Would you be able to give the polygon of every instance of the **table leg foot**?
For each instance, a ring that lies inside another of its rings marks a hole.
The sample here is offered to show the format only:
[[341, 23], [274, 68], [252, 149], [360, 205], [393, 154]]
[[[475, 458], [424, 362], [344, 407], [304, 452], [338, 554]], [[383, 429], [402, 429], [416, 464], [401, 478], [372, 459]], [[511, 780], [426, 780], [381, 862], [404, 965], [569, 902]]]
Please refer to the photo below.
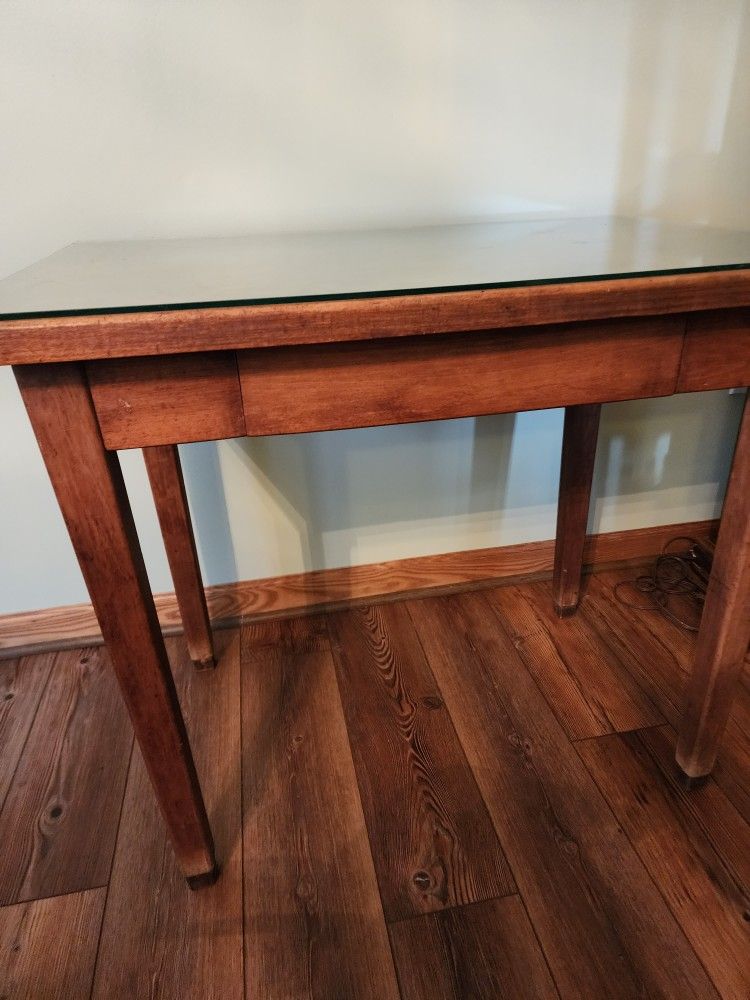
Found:
[[74, 363], [16, 367], [17, 380], [96, 612], [114, 670], [180, 867], [186, 877], [203, 879], [216, 870], [214, 845], [184, 721], [154, 604], [117, 455], [105, 449], [83, 367]]
[[220, 869], [216, 863], [207, 873], [185, 877], [189, 888], [193, 891], [213, 885], [217, 880], [220, 874]]
[[143, 453], [167, 555], [190, 657], [198, 669], [209, 669], [215, 666], [211, 629], [178, 449], [176, 445], [143, 447]]
[[710, 778], [709, 774], [694, 776], [688, 775], [678, 764], [677, 772], [679, 783], [684, 790], [689, 792], [694, 791], [706, 785]]
[[556, 613], [559, 618], [564, 618], [572, 616], [575, 614], [578, 608], [579, 602], [577, 601], [573, 604], [565, 605], [555, 604], [555, 609]]

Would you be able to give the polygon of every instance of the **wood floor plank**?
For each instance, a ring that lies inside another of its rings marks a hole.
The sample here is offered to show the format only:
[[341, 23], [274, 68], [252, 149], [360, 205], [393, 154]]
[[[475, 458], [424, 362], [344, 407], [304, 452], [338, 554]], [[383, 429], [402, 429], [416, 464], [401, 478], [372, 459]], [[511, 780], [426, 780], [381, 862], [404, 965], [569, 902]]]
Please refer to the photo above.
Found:
[[[679, 726], [684, 690], [692, 666], [695, 646], [695, 634], [681, 629], [659, 613], [625, 608], [614, 596], [614, 588], [621, 580], [632, 580], [638, 571], [630, 568], [598, 572], [589, 579], [586, 597], [581, 606], [581, 613], [596, 625], [605, 641], [612, 646], [633, 675], [659, 706], [663, 714], [674, 728]], [[750, 693], [745, 676], [739, 685], [716, 765], [711, 774], [746, 820], [750, 822]]]
[[686, 673], [685, 668], [672, 643], [654, 629], [656, 614], [627, 608], [616, 599], [614, 592], [615, 585], [621, 581], [632, 580], [643, 569], [627, 567], [593, 574], [587, 580], [586, 592], [579, 609], [579, 614], [597, 630], [607, 644], [613, 649], [631, 674], [656, 703], [665, 719], [674, 725], [677, 720]]
[[28, 656], [0, 662], [0, 810], [4, 802], [51, 670], [57, 653], [49, 653]]
[[565, 998], [658, 996], [663, 998], [716, 997], [716, 991], [660, 894], [524, 664], [493, 610], [493, 594], [476, 593], [409, 603], [410, 612], [490, 812], [561, 995]]
[[[682, 811], [689, 815], [691, 822], [698, 826], [720, 856], [724, 865], [733, 873], [734, 880], [748, 891], [750, 887], [750, 825], [744, 820], [723, 791], [713, 779], [705, 784], [688, 792], [684, 788], [681, 773], [675, 761], [676, 731], [668, 725], [638, 732], [639, 740], [660, 772], [661, 779], [669, 785]], [[742, 917], [750, 921], [750, 911]]]
[[[612, 735], [582, 742], [576, 748], [663, 895], [722, 996], [732, 1000], [746, 1000], [750, 993], [750, 886], [741, 882], [694, 819], [691, 810], [684, 802], [685, 795], [670, 785], [644, 745], [639, 733]], [[734, 849], [737, 839], [744, 837], [746, 850], [750, 848], [750, 829], [714, 785], [713, 804], [717, 828], [735, 827], [737, 831], [729, 844]]]
[[340, 691], [386, 919], [390, 921], [512, 893], [516, 889], [493, 826], [427, 662], [405, 605], [396, 603], [341, 612], [327, 616]]
[[267, 643], [262, 625], [243, 632], [243, 669], [242, 674], [246, 996], [296, 1000], [301, 998], [379, 1000], [399, 997], [395, 974], [349, 746], [330, 647], [320, 641], [319, 625], [312, 619], [300, 619], [293, 627], [287, 623], [269, 623], [269, 629], [282, 631], [281, 642]]
[[559, 618], [555, 612], [552, 587], [548, 580], [494, 589], [491, 599], [524, 662], [546, 695], [556, 715], [572, 740], [659, 724], [665, 721], [653, 702], [635, 681], [595, 630], [590, 628], [582, 616]]
[[106, 890], [100, 888], [45, 899], [20, 903], [0, 908], [0, 997], [9, 1000], [85, 1000], [90, 992]]
[[109, 876], [132, 742], [132, 731], [104, 647], [58, 653], [52, 666], [51, 674], [0, 815], [0, 901], [5, 904], [105, 885]]
[[722, 741], [720, 752], [711, 775], [749, 824], [750, 822], [750, 768], [748, 764], [750, 757], [750, 692], [740, 686]]
[[105, 1000], [115, 997], [206, 997], [232, 1000], [243, 996], [242, 939], [242, 881], [240, 776], [240, 639], [238, 631], [216, 633], [217, 667], [212, 671], [196, 671], [181, 637], [166, 641], [215, 840], [221, 876], [215, 885], [191, 891], [179, 871], [138, 748], [134, 748], [103, 925], [93, 996]]
[[392, 924], [389, 929], [400, 984], [402, 1000], [498, 1000], [505, 997], [515, 1000], [551, 1000], [559, 996], [523, 905], [517, 895], [501, 899], [485, 901], [468, 906], [425, 915]]
[[[677, 722], [694, 639], [655, 615], [624, 609], [611, 597], [614, 581], [636, 575], [631, 568], [591, 576], [565, 656], [576, 661], [567, 676], [549, 621], [538, 610], [534, 586], [505, 614], [479, 593], [428, 601], [399, 605], [338, 615], [331, 625], [341, 660], [333, 667], [325, 618], [313, 617], [244, 626], [247, 661], [240, 686], [238, 633], [219, 633], [225, 656], [204, 687], [178, 638], [169, 642], [224, 872], [216, 887], [191, 894], [177, 872], [140, 760], [133, 756], [95, 984], [95, 997], [196, 995], [231, 999], [243, 995], [239, 706], [241, 685], [245, 720], [245, 893], [247, 997], [397, 997], [389, 934], [404, 997], [554, 996], [541, 947], [564, 997], [716, 997], [705, 966], [724, 996], [746, 996], [744, 934], [749, 928], [750, 839], [741, 812], [750, 817], [750, 696], [746, 681], [739, 694], [713, 781], [684, 794], [673, 766], [674, 732], [669, 724], [583, 742], [578, 756], [568, 740], [616, 722], [617, 705], [595, 675], [592, 697], [586, 685], [601, 649], [614, 675], [629, 678], [672, 724]], [[0, 908], [0, 997], [84, 997], [90, 989], [106, 890], [97, 889], [15, 904], [18, 894], [61, 892], [72, 876], [106, 881], [117, 818], [112, 819], [107, 795], [122, 802], [129, 732], [118, 758], [120, 701], [104, 662], [79, 662], [88, 652], [71, 651], [0, 663], [0, 747], [10, 810], [0, 811], [0, 891], [11, 881], [10, 905]], [[424, 902], [405, 884], [444, 819], [445, 840], [435, 852], [451, 908], [384, 923], [353, 765], [357, 770], [387, 914], [418, 913]], [[535, 927], [517, 896], [456, 905], [465, 894], [482, 896], [499, 869], [489, 850], [484, 807], [474, 800], [479, 785]], [[513, 647], [524, 635], [533, 637], [535, 659], [553, 658], [556, 670], [541, 662], [535, 683]], [[472, 768], [455, 756], [458, 737]]]
[[[750, 822], [750, 716], [750, 689], [743, 682], [736, 684], [735, 695], [727, 725], [722, 740], [718, 758], [712, 774], [714, 778], [746, 820]], [[683, 690], [693, 666], [696, 634], [681, 629], [660, 615], [653, 615], [649, 626], [660, 635], [664, 644], [672, 647], [681, 665], [683, 677], [680, 688], [674, 727], [679, 729], [682, 706]]]

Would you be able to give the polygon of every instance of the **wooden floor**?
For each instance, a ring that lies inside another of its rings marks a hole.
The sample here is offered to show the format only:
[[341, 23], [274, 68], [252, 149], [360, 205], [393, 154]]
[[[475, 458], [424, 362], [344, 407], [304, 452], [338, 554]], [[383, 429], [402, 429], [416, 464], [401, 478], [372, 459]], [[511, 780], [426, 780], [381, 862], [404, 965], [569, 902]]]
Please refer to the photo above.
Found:
[[750, 997], [750, 685], [745, 677], [714, 780], [690, 794], [680, 788], [673, 765], [674, 730], [693, 639], [656, 615], [624, 610], [613, 598], [613, 583], [634, 573], [629, 569], [595, 574], [576, 618], [556, 620], [546, 581], [396, 603], [218, 633], [221, 660], [216, 672], [194, 672], [179, 638], [168, 643], [224, 872], [215, 887], [191, 893], [178, 874], [103, 649], [75, 650], [0, 663], [0, 998], [196, 998], [471, 998]]

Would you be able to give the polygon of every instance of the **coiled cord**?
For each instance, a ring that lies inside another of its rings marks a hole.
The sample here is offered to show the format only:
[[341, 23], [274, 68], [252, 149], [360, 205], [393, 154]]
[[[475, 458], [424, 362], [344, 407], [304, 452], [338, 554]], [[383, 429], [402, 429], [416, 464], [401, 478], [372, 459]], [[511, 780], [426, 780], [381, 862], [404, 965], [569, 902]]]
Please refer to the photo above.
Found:
[[[651, 573], [643, 574], [631, 581], [621, 581], [613, 588], [616, 599], [625, 606], [634, 609], [660, 612], [673, 623], [686, 630], [697, 632], [704, 603], [711, 567], [711, 557], [702, 543], [692, 537], [678, 536], [666, 543], [661, 553], [657, 558]], [[623, 596], [626, 588], [648, 597], [648, 602], [638, 603], [638, 599], [633, 600]], [[687, 550], [671, 551], [678, 544], [688, 544]], [[684, 616], [678, 613], [677, 608], [690, 612]]]

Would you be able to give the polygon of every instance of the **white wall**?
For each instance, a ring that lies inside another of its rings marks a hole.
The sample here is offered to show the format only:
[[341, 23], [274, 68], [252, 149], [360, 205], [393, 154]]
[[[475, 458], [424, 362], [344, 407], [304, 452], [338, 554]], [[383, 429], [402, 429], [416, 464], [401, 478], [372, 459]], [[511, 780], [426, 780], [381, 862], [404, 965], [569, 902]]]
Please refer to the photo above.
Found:
[[[750, 3], [739, 0], [364, 0], [218, 0], [1, 1], [0, 6], [0, 276], [75, 240], [196, 235], [467, 220], [483, 217], [636, 213], [750, 229]], [[191, 446], [181, 449], [207, 583], [550, 537], [553, 531], [562, 414], [552, 411], [412, 426]], [[592, 527], [604, 530], [709, 517], [718, 512], [742, 397], [716, 393], [607, 407], [600, 442]], [[9, 371], [0, 372], [0, 613], [86, 600], [83, 585]], [[126, 453], [123, 459], [153, 587], [172, 588], [139, 453]]]

